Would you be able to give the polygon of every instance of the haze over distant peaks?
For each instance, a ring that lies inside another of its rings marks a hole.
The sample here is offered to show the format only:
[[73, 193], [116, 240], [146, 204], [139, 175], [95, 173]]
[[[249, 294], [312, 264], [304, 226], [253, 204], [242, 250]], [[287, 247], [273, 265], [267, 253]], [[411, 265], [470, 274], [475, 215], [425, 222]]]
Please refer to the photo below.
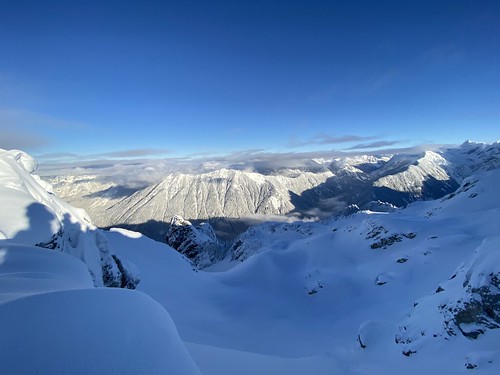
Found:
[[92, 175], [79, 176], [67, 175], [49, 178], [56, 192], [73, 204], [87, 209], [96, 224], [103, 227], [123, 225], [142, 231], [153, 238], [163, 240], [167, 228], [163, 223], [169, 223], [172, 217], [178, 215], [188, 220], [210, 220], [220, 235], [232, 237], [244, 228], [239, 224], [251, 222], [268, 215], [281, 215], [285, 221], [300, 218], [323, 218], [342, 211], [346, 207], [354, 204], [362, 209], [378, 201], [401, 207], [416, 200], [438, 198], [455, 190], [464, 178], [474, 172], [498, 167], [500, 147], [498, 142], [490, 145], [468, 141], [458, 147], [444, 149], [440, 151], [426, 151], [416, 154], [376, 155], [361, 155], [315, 161], [316, 168], [306, 167], [298, 169], [283, 168], [267, 169], [263, 172], [224, 168], [204, 173], [174, 173], [166, 175], [161, 182], [138, 189]]

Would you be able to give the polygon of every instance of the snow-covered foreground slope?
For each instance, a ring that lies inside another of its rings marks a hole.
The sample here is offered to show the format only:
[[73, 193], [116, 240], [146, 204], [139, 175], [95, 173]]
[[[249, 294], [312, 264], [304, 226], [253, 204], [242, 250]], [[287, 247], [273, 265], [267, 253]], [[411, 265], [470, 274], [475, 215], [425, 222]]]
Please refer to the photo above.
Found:
[[83, 264], [75, 258], [49, 250], [19, 245], [0, 245], [1, 258], [0, 275], [0, 374], [168, 374], [200, 374], [179, 338], [174, 324], [165, 309], [148, 296], [140, 292], [121, 289], [94, 288], [90, 277]]
[[173, 321], [163, 307], [144, 293], [125, 289], [103, 288], [102, 285], [132, 287], [138, 283], [121, 259], [111, 250], [103, 233], [88, 222], [85, 213], [66, 204], [50, 193], [50, 187], [43, 183], [33, 173], [37, 164], [28, 156], [20, 151], [0, 151], [0, 286], [0, 374], [181, 374], [190, 375], [200, 373], [179, 337]]
[[[108, 233], [108, 241], [123, 257], [131, 260], [141, 269], [142, 281], [138, 287], [161, 303], [172, 315], [182, 338], [204, 374], [265, 373], [307, 373], [380, 374], [402, 372], [409, 374], [433, 373], [454, 374], [466, 372], [473, 367], [477, 373], [492, 374], [500, 371], [500, 334], [498, 318], [500, 314], [500, 291], [497, 284], [500, 274], [498, 262], [500, 224], [499, 169], [466, 178], [456, 193], [437, 201], [418, 202], [405, 209], [390, 213], [363, 212], [314, 224], [306, 223], [299, 231], [296, 224], [266, 224], [252, 228], [254, 234], [248, 238], [259, 238], [259, 227], [265, 234], [258, 243], [252, 242], [246, 249], [244, 262], [232, 261], [233, 268], [223, 272], [192, 272], [190, 264], [162, 245], [132, 232], [118, 229]], [[296, 230], [296, 236], [283, 233]]]

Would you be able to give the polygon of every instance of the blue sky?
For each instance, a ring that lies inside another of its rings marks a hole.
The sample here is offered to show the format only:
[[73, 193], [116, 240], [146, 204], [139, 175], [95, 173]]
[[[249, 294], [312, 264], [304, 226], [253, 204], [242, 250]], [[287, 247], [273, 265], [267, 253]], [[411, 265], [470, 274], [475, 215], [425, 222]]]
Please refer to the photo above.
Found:
[[20, 1], [2, 1], [0, 15], [0, 148], [21, 148], [37, 156], [76, 154], [98, 157], [140, 157], [185, 156], [193, 154], [222, 154], [245, 150], [263, 150], [267, 152], [307, 152], [317, 150], [373, 150], [431, 143], [460, 143], [467, 139], [490, 142], [500, 139], [500, 3], [496, 1], [321, 1], [46, 1]]

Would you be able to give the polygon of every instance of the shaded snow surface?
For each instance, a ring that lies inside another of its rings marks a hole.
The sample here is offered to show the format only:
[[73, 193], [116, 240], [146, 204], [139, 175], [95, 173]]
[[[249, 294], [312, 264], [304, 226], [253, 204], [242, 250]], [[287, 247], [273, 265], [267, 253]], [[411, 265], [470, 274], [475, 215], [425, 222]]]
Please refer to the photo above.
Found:
[[[0, 151], [0, 374], [165, 374], [194, 375], [200, 373], [179, 337], [175, 325], [166, 310], [149, 296], [141, 292], [115, 288], [94, 287], [105, 285], [119, 286], [130, 273], [126, 261], [119, 259], [109, 246], [104, 235], [89, 223], [85, 213], [68, 205], [49, 192], [51, 188], [33, 175], [37, 164], [27, 155], [19, 151]], [[119, 284], [113, 283], [116, 276]]]
[[0, 353], [0, 374], [200, 374], [179, 337], [174, 324], [164, 308], [144, 293], [122, 289], [95, 288], [84, 264], [74, 257], [41, 248], [19, 245], [2, 245], [0, 249]]

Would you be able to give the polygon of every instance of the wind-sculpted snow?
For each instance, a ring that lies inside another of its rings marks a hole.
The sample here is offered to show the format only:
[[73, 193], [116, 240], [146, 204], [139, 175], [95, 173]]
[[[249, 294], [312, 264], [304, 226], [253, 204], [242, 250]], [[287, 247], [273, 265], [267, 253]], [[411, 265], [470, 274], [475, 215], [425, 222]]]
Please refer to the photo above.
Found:
[[171, 374], [196, 375], [200, 374], [186, 350], [169, 315], [159, 304], [143, 293], [120, 289], [94, 288], [85, 266], [75, 258], [61, 253], [29, 246], [2, 244], [0, 250], [2, 261], [0, 271], [0, 374], [110, 374]]
[[126, 262], [122, 262], [109, 247], [106, 240], [101, 231], [92, 225], [87, 215], [83, 210], [72, 207], [53, 194], [51, 187], [37, 176], [33, 174], [36, 168], [36, 162], [28, 155], [20, 151], [8, 151], [0, 150], [0, 205], [2, 209], [0, 213], [0, 241], [17, 244], [34, 245], [66, 253], [74, 256], [86, 264], [96, 286], [110, 286], [134, 288], [139, 281], [137, 275], [127, 268]]
[[167, 311], [150, 297], [140, 292], [124, 289], [101, 287], [110, 286], [132, 289], [137, 285], [136, 269], [112, 251], [103, 232], [92, 226], [85, 213], [66, 204], [52, 193], [49, 186], [35, 176], [36, 162], [24, 152], [0, 150], [0, 296], [0, 374], [165, 374], [196, 375], [200, 373], [179, 337], [175, 326]]

